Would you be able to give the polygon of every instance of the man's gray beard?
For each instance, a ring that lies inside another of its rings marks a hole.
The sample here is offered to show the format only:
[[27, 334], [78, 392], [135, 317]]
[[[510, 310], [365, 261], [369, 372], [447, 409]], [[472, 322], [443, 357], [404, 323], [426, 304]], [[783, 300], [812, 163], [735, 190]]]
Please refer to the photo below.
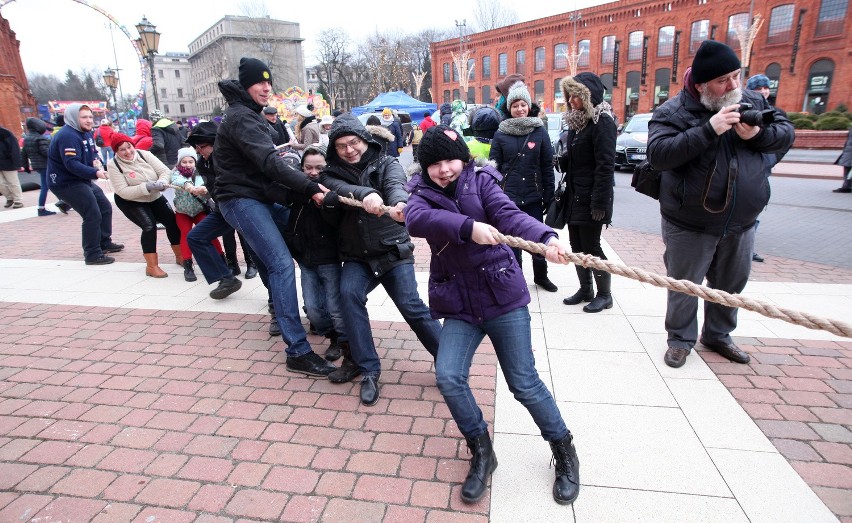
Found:
[[717, 112], [723, 108], [723, 107], [738, 103], [742, 97], [742, 92], [740, 87], [717, 98], [713, 98], [707, 91], [700, 92], [700, 101], [709, 111]]

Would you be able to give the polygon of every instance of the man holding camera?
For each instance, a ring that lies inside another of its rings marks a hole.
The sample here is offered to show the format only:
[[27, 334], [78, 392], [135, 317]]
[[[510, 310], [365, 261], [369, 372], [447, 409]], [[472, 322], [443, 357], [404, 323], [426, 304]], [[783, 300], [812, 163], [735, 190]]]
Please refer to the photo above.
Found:
[[[740, 60], [731, 48], [717, 41], [704, 41], [696, 52], [692, 65], [684, 74], [683, 91], [656, 109], [649, 125], [648, 156], [653, 167], [662, 172], [660, 199], [662, 237], [665, 244], [664, 261], [669, 277], [701, 283], [706, 278], [708, 287], [739, 294], [747, 283], [751, 266], [756, 218], [768, 202], [770, 194], [763, 153], [785, 152], [794, 140], [794, 127], [782, 112], [771, 108], [761, 95], [740, 89]], [[751, 357], [734, 344], [730, 334], [737, 326], [737, 309], [705, 301], [704, 322], [699, 340], [697, 318], [698, 298], [668, 290], [665, 324], [668, 337], [664, 362], [671, 367], [681, 367], [697, 341], [735, 363], [748, 363]]]

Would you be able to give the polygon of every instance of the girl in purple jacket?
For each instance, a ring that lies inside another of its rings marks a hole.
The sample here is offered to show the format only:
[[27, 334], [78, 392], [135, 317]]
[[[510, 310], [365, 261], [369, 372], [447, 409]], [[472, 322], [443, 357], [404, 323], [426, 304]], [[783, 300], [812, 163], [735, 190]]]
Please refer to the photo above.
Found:
[[552, 449], [556, 465], [556, 478], [553, 488], [554, 499], [561, 504], [572, 504], [579, 492], [579, 464], [571, 433], [566, 426], [554, 400], [535, 369], [528, 306], [530, 295], [522, 272], [509, 246], [498, 243], [493, 234], [497, 231], [547, 245], [546, 259], [554, 263], [567, 263], [560, 255], [571, 250], [553, 230], [518, 209], [499, 187], [500, 173], [491, 166], [478, 167], [471, 159], [467, 145], [459, 134], [444, 124], [427, 130], [421, 141], [418, 155], [419, 167], [428, 174], [415, 174], [409, 183], [410, 197], [404, 214], [409, 234], [427, 239], [432, 253], [429, 282], [429, 305], [433, 318], [444, 318], [436, 364], [437, 385], [472, 454], [469, 471], [461, 490], [462, 501], [473, 504], [484, 495], [488, 480], [497, 465], [487, 425], [468, 384], [469, 371], [474, 353], [485, 335], [489, 336], [511, 392], [528, 410]]

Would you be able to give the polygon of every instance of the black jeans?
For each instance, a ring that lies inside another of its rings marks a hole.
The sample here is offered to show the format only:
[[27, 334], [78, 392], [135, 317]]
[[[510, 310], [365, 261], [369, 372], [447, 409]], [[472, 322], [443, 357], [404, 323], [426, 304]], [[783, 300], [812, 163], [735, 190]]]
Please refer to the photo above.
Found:
[[92, 261], [100, 258], [104, 255], [102, 247], [111, 243], [112, 223], [112, 205], [99, 186], [92, 181], [57, 186], [51, 186], [51, 191], [59, 198], [71, 206], [82, 217], [82, 244], [85, 261]]
[[157, 233], [157, 222], [165, 226], [170, 245], [179, 245], [181, 236], [180, 230], [177, 226], [174, 213], [165, 197], [161, 196], [152, 202], [139, 202], [123, 199], [118, 194], [114, 194], [114, 201], [116, 205], [128, 219], [142, 229], [140, 240], [143, 254], [156, 253]]
[[594, 224], [572, 225], [568, 225], [569, 241], [573, 252], [580, 252], [592, 255], [605, 260], [607, 259], [602, 249], [600, 241], [603, 223], [592, 223]]

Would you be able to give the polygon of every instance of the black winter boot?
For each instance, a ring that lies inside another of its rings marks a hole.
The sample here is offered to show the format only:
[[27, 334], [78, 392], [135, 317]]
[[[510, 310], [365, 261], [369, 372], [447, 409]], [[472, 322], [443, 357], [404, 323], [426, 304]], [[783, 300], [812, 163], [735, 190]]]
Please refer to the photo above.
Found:
[[461, 493], [462, 501], [466, 503], [474, 503], [481, 499], [485, 493], [488, 481], [498, 464], [493, 448], [489, 433], [487, 431], [475, 438], [466, 438], [467, 445], [471, 453], [470, 470], [462, 486]]
[[277, 337], [281, 335], [280, 325], [278, 324], [273, 303], [271, 300], [268, 300], [268, 311], [271, 316], [269, 327], [269, 333], [270, 337]]
[[555, 284], [550, 281], [548, 277], [548, 269], [546, 260], [542, 259], [537, 259], [533, 258], [534, 283], [549, 292], [555, 292], [559, 289]]
[[597, 271], [593, 271], [595, 281], [597, 288], [597, 295], [589, 304], [583, 307], [583, 311], [589, 313], [595, 313], [600, 312], [605, 309], [609, 309], [613, 307], [613, 302], [611, 294], [611, 274], [605, 271]]
[[194, 271], [192, 260], [193, 259], [189, 258], [184, 260], [183, 264], [184, 268], [184, 275], [185, 281], [189, 282], [193, 282], [197, 280], [197, 277]]
[[233, 276], [238, 276], [242, 272], [237, 260], [236, 255], [232, 257], [226, 257], [226, 263], [228, 267], [231, 271]]
[[553, 458], [555, 465], [555, 473], [556, 477], [553, 487], [553, 496], [555, 501], [560, 504], [565, 505], [573, 503], [578, 496], [580, 487], [579, 474], [579, 462], [575, 447], [572, 441], [572, 436], [570, 432], [567, 436], [561, 440], [554, 442], [550, 442]]
[[338, 341], [338, 333], [333, 330], [325, 336], [330, 340], [330, 346], [326, 349], [324, 357], [328, 361], [335, 361], [340, 358], [342, 354], [342, 350]]
[[351, 381], [356, 377], [361, 374], [361, 369], [354, 361], [352, 358], [349, 342], [340, 342], [339, 344], [343, 359], [341, 366], [336, 370], [329, 374], [328, 378], [333, 383], [345, 383]]
[[575, 305], [584, 302], [589, 302], [593, 300], [595, 296], [594, 293], [592, 271], [590, 269], [577, 265], [575, 267], [580, 285], [579, 290], [573, 295], [563, 299], [563, 304], [568, 305]]

